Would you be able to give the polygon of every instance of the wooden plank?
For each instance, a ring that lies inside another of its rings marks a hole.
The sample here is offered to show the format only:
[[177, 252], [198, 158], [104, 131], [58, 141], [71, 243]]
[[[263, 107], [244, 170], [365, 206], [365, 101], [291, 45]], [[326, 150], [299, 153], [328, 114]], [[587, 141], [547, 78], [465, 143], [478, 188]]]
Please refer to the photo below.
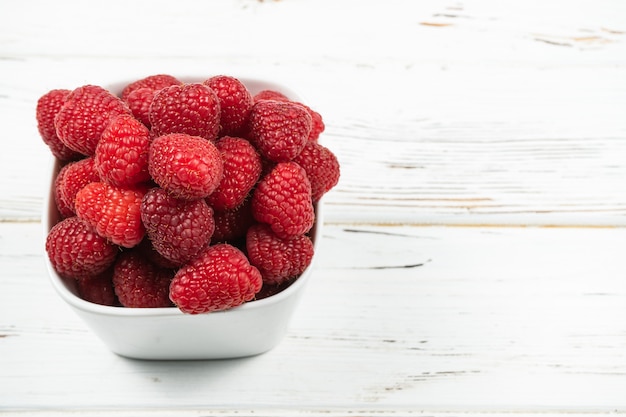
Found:
[[[462, 82], [475, 68], [465, 67], [452, 75], [445, 71], [418, 67], [392, 74], [397, 80], [387, 95], [405, 86], [421, 94], [385, 100], [393, 104], [379, 110], [354, 107], [344, 109], [344, 100], [336, 100], [337, 90], [319, 90], [315, 97], [320, 111], [327, 116], [327, 128], [322, 142], [336, 153], [343, 168], [339, 185], [327, 196], [328, 221], [333, 223], [386, 222], [429, 224], [493, 224], [626, 225], [626, 194], [620, 191], [626, 182], [626, 166], [622, 163], [626, 150], [626, 121], [616, 113], [625, 106], [626, 85], [619, 69], [586, 69], [547, 71], [536, 69], [500, 69], [500, 73], [516, 79], [529, 79], [522, 88], [505, 78], [495, 82], [489, 75], [475, 78], [470, 87]], [[24, 110], [8, 127], [15, 136], [29, 138], [30, 153], [22, 151], [24, 143], [12, 144], [12, 151], [1, 156], [7, 176], [0, 199], [0, 219], [39, 219], [49, 157], [33, 130], [32, 108], [24, 104]], [[9, 98], [14, 102], [23, 101], [33, 103], [40, 91], [30, 90], [26, 96]], [[360, 93], [360, 87], [354, 86], [340, 92], [347, 99]], [[343, 69], [355, 79], [367, 77], [369, 72]], [[576, 79], [595, 81], [580, 82], [575, 96], [568, 91]], [[428, 73], [427, 80], [414, 81], [419, 73]], [[545, 93], [546, 85], [552, 85], [552, 93]], [[18, 73], [24, 66], [16, 65], [14, 69]], [[539, 105], [531, 97], [544, 102]]]
[[625, 412], [626, 360], [626, 289], [621, 252], [626, 238], [626, 229], [480, 228], [422, 227], [326, 227], [316, 270], [285, 340], [268, 354], [240, 360], [184, 362], [149, 362], [124, 359], [109, 352], [55, 295], [46, 278], [39, 244], [39, 224], [0, 224], [0, 250], [5, 273], [0, 299], [0, 411], [74, 410], [103, 412], [111, 408], [140, 414], [153, 410], [183, 408], [203, 414], [252, 411], [351, 414], [420, 412], [429, 413], [598, 413]]
[[[437, 0], [368, 2], [354, 0], [198, 2], [193, 0], [140, 2], [113, 0], [101, 3], [30, 1], [0, 5], [0, 113], [3, 127], [0, 163], [0, 263], [4, 273], [0, 283], [0, 415], [163, 416], [167, 415], [318, 416], [464, 415], [469, 417], [626, 414], [626, 286], [623, 257], [626, 240], [626, 120], [623, 116], [626, 105], [626, 2], [615, 0], [497, 2], [489, 0], [443, 3]], [[150, 362], [128, 360], [110, 353], [54, 293], [46, 278], [40, 221], [50, 156], [37, 136], [33, 110], [37, 99], [48, 90], [129, 80], [158, 72], [198, 76], [222, 73], [273, 79], [298, 90], [327, 122], [323, 142], [337, 153], [342, 165], [342, 180], [326, 198], [326, 227], [315, 273], [283, 343], [269, 353], [240, 361]]]
[[[17, 19], [30, 11], [29, 2], [16, 3], [0, 17], [0, 66], [7, 82], [1, 84], [0, 109], [5, 116], [4, 129], [7, 149], [0, 156], [4, 179], [0, 185], [0, 221], [39, 220], [48, 155], [36, 135], [33, 106], [40, 95], [52, 88], [72, 88], [87, 83], [104, 84], [166, 71], [177, 75], [226, 73], [267, 77], [281, 81], [302, 92], [327, 121], [324, 143], [337, 153], [343, 168], [342, 181], [328, 197], [328, 222], [388, 222], [422, 224], [459, 224], [626, 225], [626, 166], [622, 163], [626, 150], [624, 109], [626, 105], [626, 82], [623, 76], [626, 54], [625, 29], [621, 20], [624, 4], [618, 1], [580, 2], [575, 7], [557, 2], [549, 6], [537, 1], [503, 7], [496, 2], [472, 2], [465, 5], [445, 6], [436, 1], [379, 3], [346, 2], [339, 6], [326, 0], [321, 3], [255, 2], [193, 4], [194, 14], [181, 7], [176, 13], [160, 14], [170, 5], [159, 1], [146, 10], [141, 3], [122, 4], [128, 15], [117, 16], [115, 0], [89, 10], [117, 31], [105, 31], [77, 17], [86, 11], [80, 2], [56, 3], [38, 2], [38, 16], [29, 15], [29, 26]], [[279, 53], [274, 44], [281, 31], [317, 34], [300, 38], [302, 47]], [[220, 40], [233, 20], [255, 32], [254, 41], [245, 32], [235, 33], [225, 42], [206, 42], [200, 49], [188, 36]], [[179, 31], [151, 31], [154, 20], [166, 27], [184, 24]], [[343, 24], [357, 6], [360, 18]], [[208, 15], [228, 16], [204, 25]], [[60, 20], [39, 18], [60, 12]], [[146, 32], [153, 33], [152, 43], [143, 42]], [[73, 30], [56, 30], [65, 21]], [[41, 67], [54, 76], [41, 76]]]

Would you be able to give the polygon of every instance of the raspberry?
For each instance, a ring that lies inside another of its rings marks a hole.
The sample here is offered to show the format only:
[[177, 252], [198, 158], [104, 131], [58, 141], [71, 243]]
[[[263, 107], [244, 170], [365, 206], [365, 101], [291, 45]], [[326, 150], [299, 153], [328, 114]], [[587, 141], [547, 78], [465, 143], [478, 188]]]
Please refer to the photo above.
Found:
[[85, 85], [74, 90], [52, 90], [38, 100], [37, 123], [40, 135], [62, 167], [53, 181], [53, 195], [62, 219], [47, 235], [46, 248], [52, 265], [63, 277], [75, 279], [75, 287], [80, 297], [96, 304], [131, 307], [178, 307], [183, 313], [196, 314], [227, 309], [283, 291], [312, 263], [313, 245], [309, 232], [315, 221], [314, 203], [338, 183], [340, 172], [336, 156], [317, 142], [325, 127], [320, 113], [276, 90], [264, 90], [253, 95], [239, 79], [225, 75], [210, 76], [204, 82], [184, 83], [168, 74], [156, 74], [127, 84], [118, 97], [99, 86]]
[[255, 103], [262, 100], [272, 100], [285, 101], [289, 101], [288, 97], [282, 93], [275, 90], [267, 89], [257, 92], [253, 97], [253, 102]]
[[174, 85], [180, 85], [183, 83], [175, 77], [167, 74], [158, 74], [154, 75], [151, 75], [133, 82], [124, 87], [121, 94], [121, 98], [126, 101], [131, 93], [136, 90], [142, 88], [148, 88], [152, 90], [159, 90]]
[[274, 234], [269, 226], [264, 224], [258, 224], [249, 228], [246, 238], [246, 248], [250, 263], [258, 268], [263, 278], [264, 284], [280, 285], [302, 274], [312, 261], [314, 249], [311, 239], [305, 235], [300, 235], [287, 239], [280, 238]]
[[212, 142], [201, 137], [184, 134], [170, 134], [155, 138], [152, 142], [149, 152], [148, 166], [149, 172], [156, 183], [175, 197], [190, 200], [204, 198], [211, 194], [218, 187], [223, 175], [223, 164], [220, 152]]
[[311, 185], [303, 168], [294, 162], [284, 162], [276, 165], [270, 173], [260, 180], [252, 196], [252, 212], [255, 219], [260, 222], [269, 224], [275, 234], [282, 238], [287, 238], [308, 232], [313, 225], [315, 216], [311, 193]]
[[76, 282], [78, 295], [85, 300], [97, 304], [111, 306], [116, 306], [118, 302], [114, 291], [112, 279], [113, 268], [109, 268], [103, 273], [77, 280]]
[[220, 121], [221, 127], [219, 137], [233, 135], [238, 135], [242, 133], [246, 121], [249, 115], [253, 102], [252, 97], [250, 93], [243, 83], [236, 78], [224, 75], [218, 75], [205, 80], [204, 84], [210, 87], [217, 95], [220, 105]]
[[75, 215], [75, 209], [64, 201], [62, 193], [60, 184], [62, 183], [63, 179], [62, 171], [59, 171], [54, 180], [53, 185], [53, 195], [56, 207], [59, 214], [61, 218], [65, 218], [70, 217]]
[[113, 264], [118, 251], [117, 247], [102, 237], [86, 222], [75, 216], [63, 220], [52, 227], [47, 236], [45, 246], [49, 259], [55, 271], [63, 277], [77, 279], [102, 273]]
[[174, 270], [161, 268], [151, 263], [136, 250], [129, 250], [131, 251], [122, 252], [115, 263], [112, 281], [114, 289], [118, 299], [122, 306], [140, 308], [150, 308], [169, 307], [173, 305], [169, 299], [169, 288], [171, 280], [174, 275]]
[[223, 176], [221, 181], [217, 188], [207, 198], [207, 202], [216, 210], [228, 210], [233, 209], [241, 204], [252, 189], [260, 177], [262, 166], [260, 157], [253, 146], [246, 139], [227, 136], [220, 139], [216, 144], [217, 149], [220, 151], [223, 163]]
[[248, 124], [248, 138], [258, 150], [263, 157], [275, 162], [286, 162], [293, 159], [299, 154], [306, 143], [311, 130], [311, 115], [301, 106], [292, 102], [268, 100], [261, 100], [254, 105], [250, 114]]
[[215, 211], [214, 214], [215, 229], [211, 241], [212, 243], [225, 242], [232, 242], [245, 236], [247, 230], [255, 221], [252, 215], [251, 208], [251, 200], [246, 200], [243, 204], [236, 208], [231, 210]]
[[149, 117], [150, 106], [154, 97], [158, 91], [150, 88], [144, 87], [132, 91], [127, 97], [125, 101], [133, 116], [138, 119], [141, 123], [149, 129], [151, 128]]
[[114, 118], [103, 132], [95, 151], [95, 166], [102, 180], [113, 185], [124, 187], [133, 185], [150, 180], [148, 169], [148, 153], [151, 141], [149, 130], [139, 121], [131, 115], [125, 114]]
[[181, 265], [194, 257], [210, 240], [215, 228], [212, 208], [208, 206], [203, 199], [188, 201], [174, 198], [161, 188], [153, 188], [146, 193], [141, 203], [141, 217], [148, 236], [154, 248], [163, 256], [176, 264]]
[[66, 146], [75, 151], [88, 156], [93, 155], [97, 144], [103, 131], [111, 119], [119, 114], [130, 113], [130, 111], [124, 102], [102, 87], [91, 85], [86, 85], [73, 90], [67, 97], [66, 101], [57, 114], [55, 118], [56, 131], [59, 138]]
[[317, 141], [320, 134], [326, 129], [321, 115], [303, 103], [291, 100], [284, 94], [274, 90], [262, 90], [253, 97], [254, 104], [255, 103], [262, 100], [289, 101], [304, 107], [311, 117], [312, 121], [312, 125], [308, 140]]
[[193, 84], [176, 85], [164, 88], [157, 92], [152, 101], [149, 116], [151, 127], [156, 136], [173, 133], [184, 133], [195, 136], [200, 136], [210, 140], [216, 140], [220, 127], [220, 106], [218, 98], [214, 91], [206, 85], [199, 83], [191, 83]]
[[54, 122], [55, 117], [65, 102], [67, 97], [71, 91], [66, 89], [56, 89], [50, 91], [39, 98], [36, 108], [36, 117], [38, 130], [43, 141], [49, 148], [52, 154], [62, 162], [75, 160], [81, 158], [81, 154], [69, 148], [58, 138]]
[[144, 237], [145, 229], [141, 221], [141, 215], [140, 211], [141, 201], [145, 192], [142, 188], [126, 189], [101, 182], [91, 182], [76, 194], [76, 212], [79, 217], [96, 229], [97, 233], [118, 245], [129, 248], [138, 244]]
[[340, 167], [336, 156], [327, 148], [317, 142], [309, 141], [301, 152], [293, 161], [303, 167], [311, 184], [313, 202], [319, 201], [321, 197], [338, 183], [340, 172]]
[[262, 283], [261, 275], [257, 268], [251, 265], [243, 252], [229, 244], [218, 244], [208, 247], [189, 263], [179, 269], [171, 282], [170, 291], [170, 298], [179, 309], [185, 313], [197, 314], [233, 308], [253, 299], [256, 293], [261, 289]]
[[317, 141], [320, 135], [325, 129], [325, 125], [323, 121], [322, 117], [319, 113], [312, 109], [308, 106], [302, 103], [298, 102], [293, 102], [300, 105], [308, 112], [311, 117], [312, 122], [311, 126], [311, 130], [308, 137], [308, 141]]
[[55, 179], [55, 200], [58, 209], [62, 217], [69, 217], [75, 215], [75, 202], [76, 194], [87, 184], [100, 181], [99, 175], [95, 167], [95, 162], [93, 157], [88, 157], [83, 159], [69, 163], [60, 170]]

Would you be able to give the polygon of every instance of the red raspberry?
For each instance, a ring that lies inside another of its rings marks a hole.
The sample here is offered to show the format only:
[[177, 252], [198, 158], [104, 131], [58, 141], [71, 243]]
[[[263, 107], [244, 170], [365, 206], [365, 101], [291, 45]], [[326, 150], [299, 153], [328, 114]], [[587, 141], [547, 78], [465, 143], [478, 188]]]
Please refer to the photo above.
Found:
[[56, 207], [59, 214], [62, 219], [75, 215], [75, 211], [73, 205], [71, 208], [69, 204], [66, 204], [63, 198], [60, 185], [63, 179], [62, 171], [59, 171], [54, 180], [53, 187], [53, 195]]
[[269, 226], [264, 224], [258, 224], [249, 228], [246, 239], [246, 248], [250, 263], [258, 268], [263, 278], [264, 284], [279, 285], [291, 280], [301, 275], [310, 264], [314, 253], [313, 243], [307, 235], [300, 235], [287, 239], [283, 239], [275, 235]]
[[126, 101], [129, 95], [134, 91], [141, 88], [148, 88], [152, 90], [158, 90], [174, 85], [180, 85], [183, 83], [175, 77], [167, 74], [159, 74], [155, 75], [151, 75], [133, 82], [124, 87], [121, 94], [121, 98]]
[[261, 100], [254, 105], [250, 114], [248, 124], [248, 137], [263, 157], [275, 162], [285, 162], [293, 159], [299, 154], [306, 143], [311, 130], [311, 115], [301, 106], [291, 102], [268, 100]]
[[65, 102], [67, 97], [71, 91], [64, 89], [56, 89], [50, 91], [39, 98], [36, 108], [36, 117], [38, 130], [43, 141], [49, 148], [53, 156], [63, 162], [75, 160], [81, 158], [81, 154], [69, 148], [58, 138], [54, 122], [55, 117]]
[[171, 282], [170, 291], [170, 298], [179, 309], [185, 313], [197, 314], [233, 308], [253, 299], [256, 293], [261, 289], [262, 283], [261, 275], [257, 268], [251, 265], [242, 251], [228, 244], [218, 244], [208, 247], [189, 263], [179, 269]]
[[340, 166], [336, 157], [329, 149], [316, 142], [309, 141], [305, 146], [301, 153], [293, 160], [305, 169], [308, 178], [311, 184], [313, 202], [319, 201], [322, 196], [337, 184], [340, 176]]
[[159, 90], [155, 90], [150, 88], [144, 87], [132, 91], [125, 100], [133, 116], [138, 119], [141, 123], [149, 129], [151, 128], [149, 113], [151, 104], [154, 97]]
[[78, 295], [83, 299], [92, 303], [110, 306], [114, 306], [118, 304], [118, 301], [114, 291], [112, 279], [113, 268], [108, 268], [107, 270], [100, 274], [80, 279], [76, 281]]
[[161, 89], [154, 97], [150, 109], [149, 117], [152, 130], [156, 136], [174, 133], [184, 133], [195, 136], [200, 136], [206, 139], [216, 140], [220, 127], [220, 106], [218, 98], [214, 91], [206, 85], [199, 83], [182, 85], [175, 85]]
[[317, 141], [320, 134], [326, 129], [321, 115], [303, 103], [291, 100], [284, 94], [274, 90], [262, 90], [253, 97], [254, 104], [255, 103], [262, 100], [289, 101], [298, 104], [305, 108], [311, 117], [312, 121], [312, 127], [308, 139], [312, 141]]
[[212, 243], [227, 242], [232, 242], [245, 236], [248, 228], [255, 223], [251, 210], [251, 200], [247, 199], [243, 204], [236, 208], [231, 210], [217, 211], [214, 212], [215, 229], [211, 241]]
[[154, 139], [149, 150], [149, 172], [156, 183], [175, 197], [190, 200], [204, 198], [211, 194], [218, 187], [223, 175], [223, 164], [221, 155], [214, 143], [201, 137], [184, 134], [169, 134]]
[[76, 194], [87, 184], [100, 181], [99, 175], [95, 167], [95, 162], [93, 157], [89, 157], [69, 163], [61, 168], [55, 179], [55, 200], [58, 209], [62, 217], [70, 217], [76, 214], [75, 205]]
[[221, 154], [223, 162], [223, 177], [218, 187], [207, 198], [207, 202], [216, 210], [228, 210], [233, 209], [240, 205], [248, 195], [260, 177], [262, 166], [260, 157], [253, 146], [247, 140], [240, 138], [226, 136], [219, 140], [216, 145]]
[[264, 100], [290, 101], [288, 97], [282, 93], [275, 90], [268, 89], [257, 92], [253, 97], [254, 104], [255, 103], [262, 100]]
[[103, 181], [121, 187], [130, 186], [150, 180], [150, 175], [148, 171], [148, 153], [151, 141], [149, 130], [138, 120], [131, 115], [125, 114], [114, 118], [103, 132], [95, 151], [95, 167]]
[[92, 85], [86, 85], [73, 90], [68, 96], [55, 118], [56, 131], [59, 138], [65, 145], [75, 151], [88, 156], [93, 155], [97, 144], [103, 131], [111, 119], [118, 115], [131, 112], [121, 99], [101, 87]]
[[103, 272], [112, 265], [118, 252], [118, 248], [101, 236], [86, 222], [75, 216], [63, 220], [56, 224], [49, 232], [46, 239], [45, 248], [54, 270], [63, 277], [77, 279], [99, 274]]
[[141, 308], [148, 308], [171, 307], [172, 303], [169, 299], [169, 287], [175, 271], [171, 269], [161, 268], [151, 263], [136, 250], [121, 252], [114, 266], [113, 279], [113, 286], [118, 299], [122, 306], [126, 307]]
[[141, 220], [140, 206], [145, 190], [141, 188], [125, 189], [101, 182], [91, 182], [76, 194], [76, 212], [79, 217], [95, 228], [99, 234], [117, 245], [129, 248], [138, 244], [144, 238], [145, 230]]
[[293, 102], [300, 105], [308, 112], [311, 117], [312, 122], [311, 126], [311, 130], [308, 137], [308, 141], [317, 141], [321, 133], [325, 130], [325, 125], [322, 116], [317, 112], [306, 105], [302, 103], [298, 102]]
[[188, 201], [174, 198], [161, 188], [153, 188], [147, 192], [142, 201], [141, 208], [141, 217], [146, 229], [147, 234], [154, 248], [163, 256], [176, 264], [181, 265], [196, 256], [203, 247], [208, 244], [214, 231], [215, 227], [212, 208], [208, 206], [203, 199]]
[[224, 75], [218, 75], [210, 78], [203, 83], [210, 87], [217, 95], [220, 105], [220, 120], [221, 128], [219, 136], [238, 135], [242, 133], [253, 103], [252, 96], [244, 84], [236, 78]]
[[252, 212], [255, 219], [260, 222], [269, 224], [276, 235], [282, 238], [287, 238], [307, 233], [313, 225], [315, 216], [311, 194], [311, 185], [303, 168], [294, 162], [284, 162], [276, 165], [272, 171], [259, 181], [252, 198]]

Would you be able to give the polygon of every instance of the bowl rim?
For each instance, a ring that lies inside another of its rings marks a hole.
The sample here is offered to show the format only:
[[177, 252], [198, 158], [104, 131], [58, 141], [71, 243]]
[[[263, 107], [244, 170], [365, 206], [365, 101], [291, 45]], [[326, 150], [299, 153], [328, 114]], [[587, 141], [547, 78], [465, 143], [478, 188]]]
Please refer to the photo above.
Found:
[[[43, 243], [42, 247], [44, 260], [48, 271], [48, 278], [53, 287], [63, 300], [76, 309], [101, 315], [123, 317], [195, 317], [212, 316], [240, 311], [242, 312], [263, 309], [274, 304], [278, 304], [298, 292], [306, 284], [318, 257], [314, 255], [310, 265], [286, 288], [275, 294], [259, 300], [253, 300], [233, 308], [202, 314], [186, 314], [176, 307], [138, 308], [102, 305], [90, 302], [81, 298], [68, 289], [62, 278], [54, 269], [50, 261], [45, 248], [46, 237], [50, 229], [54, 226], [52, 213], [54, 201], [54, 193], [53, 189], [54, 177], [60, 168], [60, 162], [52, 155], [49, 160], [49, 168], [47, 172], [46, 192], [44, 196], [42, 215], [42, 221]], [[275, 89], [298, 101], [302, 101], [303, 97], [288, 87], [269, 79], [232, 75], [241, 81], [247, 86], [254, 85], [262, 85], [264, 89]], [[310, 232], [313, 242], [315, 254], [317, 253], [321, 236], [321, 230], [324, 220], [323, 198], [314, 204], [315, 210], [315, 223]], [[130, 82], [135, 80], [123, 80], [108, 84], [105, 88], [115, 94], [121, 93], [121, 89]], [[189, 75], [176, 77], [185, 83], [201, 82], [211, 77]]]

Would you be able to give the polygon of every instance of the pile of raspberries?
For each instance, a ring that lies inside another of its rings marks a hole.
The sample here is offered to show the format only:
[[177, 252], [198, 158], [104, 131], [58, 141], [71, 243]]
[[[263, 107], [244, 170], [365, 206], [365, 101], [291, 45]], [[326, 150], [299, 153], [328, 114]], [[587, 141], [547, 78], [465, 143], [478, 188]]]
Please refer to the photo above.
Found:
[[169, 74], [156, 74], [131, 82], [118, 94], [96, 85], [84, 85], [73, 90], [53, 89], [39, 98], [36, 109], [38, 131], [60, 166], [52, 185], [59, 219], [46, 236], [45, 248], [52, 266], [60, 276], [74, 282], [80, 297], [90, 302], [105, 305], [137, 308], [176, 307], [185, 313], [194, 314], [223, 310], [275, 294], [297, 279], [311, 263], [314, 249], [310, 234], [316, 218], [316, 207], [321, 197], [338, 183], [340, 172], [337, 156], [317, 141], [325, 126], [319, 113], [275, 90], [265, 90], [252, 94], [243, 82], [233, 76], [217, 75], [200, 82], [183, 82]]

